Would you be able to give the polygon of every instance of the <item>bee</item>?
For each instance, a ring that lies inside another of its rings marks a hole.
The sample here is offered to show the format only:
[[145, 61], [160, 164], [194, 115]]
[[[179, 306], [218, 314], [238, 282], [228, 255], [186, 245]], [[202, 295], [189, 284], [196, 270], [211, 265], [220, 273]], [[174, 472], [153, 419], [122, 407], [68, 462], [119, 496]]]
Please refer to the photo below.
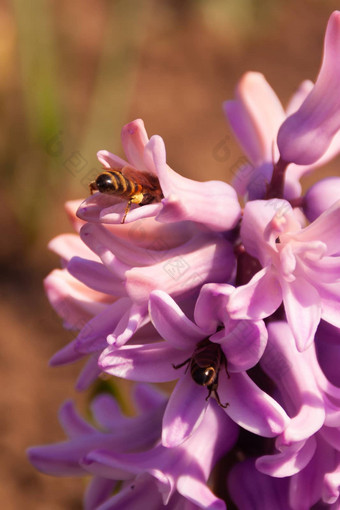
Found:
[[222, 404], [217, 391], [218, 387], [218, 379], [220, 370], [224, 365], [228, 377], [230, 377], [227, 368], [227, 360], [219, 344], [214, 343], [207, 339], [204, 339], [197, 344], [192, 356], [183, 362], [177, 365], [172, 366], [177, 369], [187, 364], [186, 372], [189, 366], [192, 378], [196, 383], [202, 386], [206, 386], [208, 390], [208, 395], [206, 398], [207, 401], [213, 393], [219, 406], [225, 409], [229, 404]]
[[160, 202], [163, 197], [158, 178], [152, 174], [140, 171], [128, 166], [126, 166], [121, 169], [108, 168], [97, 176], [97, 178], [89, 184], [91, 195], [95, 191], [106, 194], [118, 196], [128, 201], [121, 224], [123, 224], [130, 209], [132, 204], [146, 205], [155, 202]]

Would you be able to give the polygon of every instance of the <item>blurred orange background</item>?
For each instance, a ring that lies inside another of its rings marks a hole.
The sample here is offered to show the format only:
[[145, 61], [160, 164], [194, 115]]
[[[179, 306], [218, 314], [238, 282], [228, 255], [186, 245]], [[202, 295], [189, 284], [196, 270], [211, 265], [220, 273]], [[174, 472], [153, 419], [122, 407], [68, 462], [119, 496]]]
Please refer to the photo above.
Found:
[[[324, 33], [329, 14], [339, 6], [335, 0], [238, 0], [195, 0], [98, 0], [94, 2], [55, 0], [7, 0], [0, 2], [0, 99], [2, 108], [0, 138], [1, 164], [0, 215], [3, 240], [0, 245], [1, 365], [1, 449], [2, 453], [0, 497], [2, 508], [36, 510], [74, 510], [82, 508], [81, 500], [86, 481], [50, 478], [36, 473], [25, 458], [25, 449], [30, 445], [63, 440], [57, 419], [57, 410], [65, 398], [76, 398], [84, 408], [87, 396], [75, 394], [73, 387], [80, 366], [50, 368], [46, 365], [53, 353], [72, 339], [71, 333], [63, 330], [61, 322], [49, 306], [42, 287], [42, 279], [59, 263], [56, 256], [48, 252], [46, 246], [50, 238], [60, 233], [71, 230], [62, 205], [67, 200], [88, 196], [88, 183], [100, 170], [95, 153], [102, 148], [123, 156], [120, 141], [121, 126], [136, 118], [143, 118], [149, 135], [158, 134], [165, 139], [169, 164], [178, 172], [197, 180], [219, 179], [228, 181], [241, 155], [222, 114], [221, 103], [233, 97], [233, 90], [240, 76], [248, 70], [262, 72], [284, 104], [303, 79], [315, 79], [321, 61]], [[321, 175], [340, 174], [338, 159], [305, 181], [305, 187]]]

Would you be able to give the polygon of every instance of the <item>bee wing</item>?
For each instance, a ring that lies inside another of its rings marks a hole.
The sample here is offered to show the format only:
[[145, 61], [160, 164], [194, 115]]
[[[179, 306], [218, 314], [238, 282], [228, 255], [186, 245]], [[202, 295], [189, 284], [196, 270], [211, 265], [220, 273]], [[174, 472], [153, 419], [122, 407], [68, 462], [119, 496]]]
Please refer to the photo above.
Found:
[[149, 173], [142, 171], [137, 170], [132, 167], [126, 166], [121, 169], [121, 172], [125, 177], [142, 186], [144, 190], [159, 188], [159, 183], [157, 177]]

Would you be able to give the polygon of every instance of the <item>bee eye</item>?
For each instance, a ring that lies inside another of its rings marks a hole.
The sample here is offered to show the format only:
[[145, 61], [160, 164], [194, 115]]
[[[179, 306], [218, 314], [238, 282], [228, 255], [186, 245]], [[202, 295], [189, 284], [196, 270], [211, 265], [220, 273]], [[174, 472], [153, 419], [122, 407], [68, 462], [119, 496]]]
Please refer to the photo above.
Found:
[[213, 367], [210, 367], [206, 368], [201, 368], [196, 370], [192, 373], [192, 377], [195, 382], [200, 385], [204, 386], [212, 384], [214, 381], [216, 376], [216, 372], [214, 368]]

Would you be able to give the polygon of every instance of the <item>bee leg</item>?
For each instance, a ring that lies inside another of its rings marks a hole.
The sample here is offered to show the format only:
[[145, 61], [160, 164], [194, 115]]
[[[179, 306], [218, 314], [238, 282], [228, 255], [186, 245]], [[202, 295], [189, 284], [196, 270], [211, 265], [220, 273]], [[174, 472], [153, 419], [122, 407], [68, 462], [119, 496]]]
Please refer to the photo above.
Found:
[[133, 201], [129, 200], [126, 207], [123, 218], [121, 222], [121, 224], [124, 224], [125, 222], [126, 217], [130, 209], [132, 202]]
[[89, 184], [90, 193], [91, 195], [97, 190], [97, 186], [95, 181], [91, 181]]
[[189, 365], [190, 360], [191, 362], [191, 358], [188, 358], [188, 359], [181, 363], [177, 365], [172, 364], [173, 368], [176, 369], [180, 368], [186, 364], [187, 364], [187, 365], [185, 373], [187, 372]]
[[228, 379], [230, 379], [230, 375], [227, 368], [227, 362], [225, 362], [225, 369]]
[[229, 405], [229, 403], [222, 404], [219, 397], [218, 393], [216, 389], [214, 389], [214, 394], [217, 402], [219, 406], [223, 408], [227, 408]]

